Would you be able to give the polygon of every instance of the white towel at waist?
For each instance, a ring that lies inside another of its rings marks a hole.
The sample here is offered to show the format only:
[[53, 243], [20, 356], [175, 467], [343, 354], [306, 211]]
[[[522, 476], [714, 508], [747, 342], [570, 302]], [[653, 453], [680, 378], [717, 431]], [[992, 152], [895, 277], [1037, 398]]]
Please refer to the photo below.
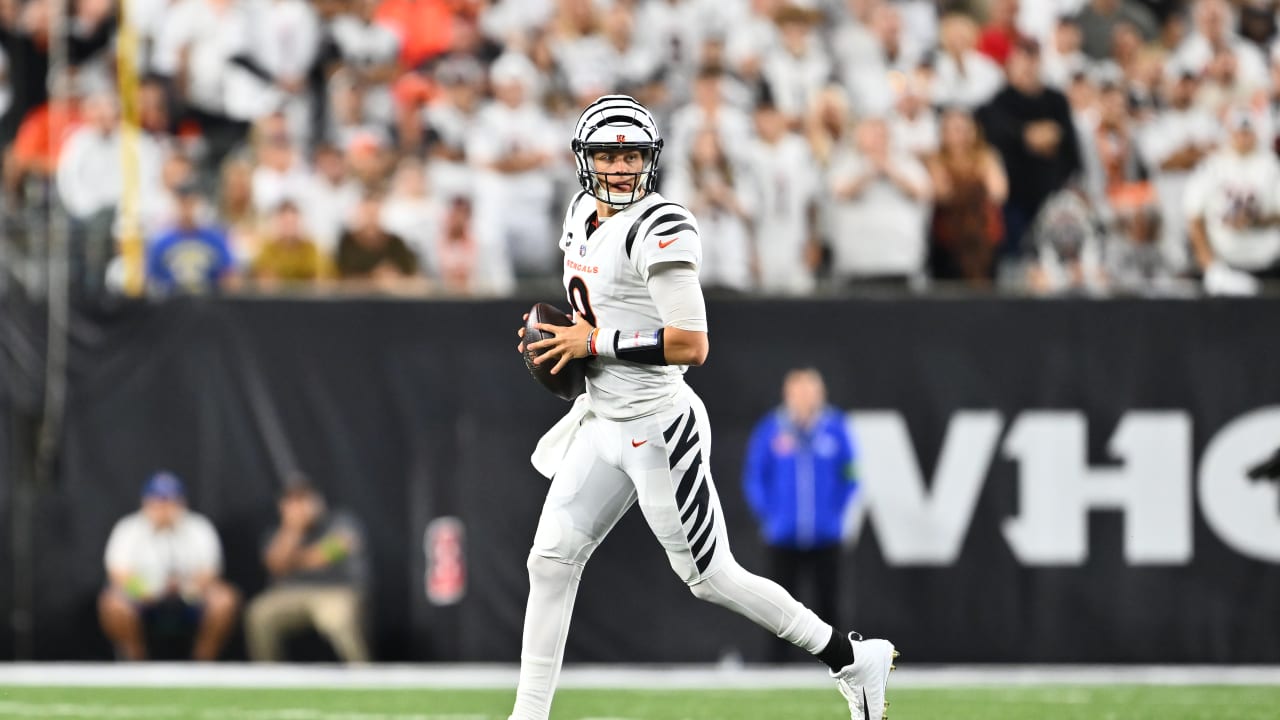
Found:
[[531, 462], [538, 472], [549, 479], [553, 478], [569, 449], [584, 418], [590, 410], [589, 396], [586, 392], [577, 397], [569, 411], [541, 437], [531, 457]]

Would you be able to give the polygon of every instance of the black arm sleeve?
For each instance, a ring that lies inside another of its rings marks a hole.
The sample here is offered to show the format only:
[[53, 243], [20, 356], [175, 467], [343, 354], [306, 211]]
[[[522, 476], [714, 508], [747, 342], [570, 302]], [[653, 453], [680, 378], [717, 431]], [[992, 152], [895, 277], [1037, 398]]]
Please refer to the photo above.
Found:
[[638, 331], [634, 332], [622, 331], [615, 332], [614, 341], [615, 354], [618, 359], [636, 363], [662, 366], [668, 364], [665, 357], [665, 328], [660, 328], [655, 331]]

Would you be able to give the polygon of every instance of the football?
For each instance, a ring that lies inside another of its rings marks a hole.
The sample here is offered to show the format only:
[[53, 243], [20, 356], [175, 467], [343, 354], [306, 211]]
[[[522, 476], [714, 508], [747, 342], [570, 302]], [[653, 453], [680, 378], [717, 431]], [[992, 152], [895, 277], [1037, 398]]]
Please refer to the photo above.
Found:
[[585, 358], [572, 359], [555, 376], [550, 372], [555, 363], [549, 362], [543, 365], [535, 365], [533, 361], [538, 354], [528, 348], [530, 344], [555, 336], [534, 327], [540, 323], [565, 327], [573, 324], [571, 315], [547, 303], [537, 303], [530, 309], [524, 336], [525, 349], [523, 356], [526, 367], [531, 375], [544, 387], [561, 399], [571, 401], [585, 391]]

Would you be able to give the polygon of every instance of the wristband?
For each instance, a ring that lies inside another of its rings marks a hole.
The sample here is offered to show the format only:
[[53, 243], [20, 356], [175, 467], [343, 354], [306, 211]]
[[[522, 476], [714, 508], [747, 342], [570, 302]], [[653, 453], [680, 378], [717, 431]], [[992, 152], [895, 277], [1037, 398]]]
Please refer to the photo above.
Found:
[[604, 355], [608, 357], [616, 357], [613, 353], [613, 337], [616, 331], [593, 328], [587, 339], [587, 351], [589, 356]]
[[126, 595], [133, 599], [138, 600], [143, 599], [146, 595], [146, 587], [144, 582], [139, 576], [131, 576], [124, 582], [123, 589]]
[[617, 358], [617, 339], [620, 331], [606, 328], [596, 328], [592, 333], [589, 339], [589, 351], [591, 355], [595, 355], [613, 358]]
[[346, 555], [346, 549], [341, 538], [337, 537], [331, 537], [322, 541], [321, 552], [330, 563], [336, 562], [342, 560]]

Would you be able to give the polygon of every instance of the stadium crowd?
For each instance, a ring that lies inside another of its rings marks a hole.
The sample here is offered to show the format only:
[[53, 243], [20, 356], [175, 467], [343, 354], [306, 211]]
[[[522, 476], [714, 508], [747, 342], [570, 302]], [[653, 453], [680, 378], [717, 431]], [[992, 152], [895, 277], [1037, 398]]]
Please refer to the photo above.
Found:
[[[1276, 5], [1268, 0], [847, 0], [130, 0], [123, 16], [113, 0], [70, 0], [64, 31], [50, 31], [55, 0], [0, 0], [0, 142], [4, 146], [3, 205], [8, 228], [27, 227], [52, 202], [71, 215], [77, 274], [88, 286], [119, 286], [123, 187], [121, 97], [135, 108], [143, 133], [132, 143], [149, 287], [157, 294], [236, 288], [340, 288], [421, 294], [507, 295], [522, 281], [559, 277], [555, 243], [566, 201], [578, 191], [568, 140], [579, 109], [604, 92], [627, 92], [655, 110], [665, 136], [660, 189], [698, 215], [704, 242], [703, 284], [726, 291], [804, 294], [827, 288], [935, 286], [1083, 294], [1251, 293], [1280, 274], [1280, 176], [1274, 116], [1280, 85]], [[137, 89], [117, 72], [116, 51], [135, 60]], [[47, 82], [48, 68], [64, 54], [71, 66]]]

